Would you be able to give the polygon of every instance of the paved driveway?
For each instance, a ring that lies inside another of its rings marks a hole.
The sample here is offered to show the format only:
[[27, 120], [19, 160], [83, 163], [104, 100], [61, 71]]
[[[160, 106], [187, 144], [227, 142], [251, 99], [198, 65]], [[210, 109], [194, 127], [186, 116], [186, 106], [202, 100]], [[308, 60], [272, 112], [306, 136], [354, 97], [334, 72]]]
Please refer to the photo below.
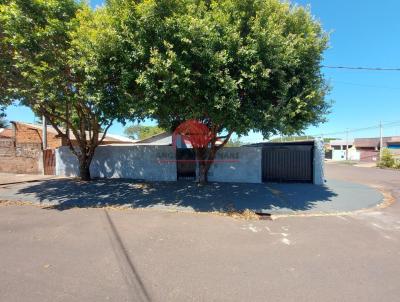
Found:
[[216, 183], [199, 188], [196, 183], [187, 182], [140, 183], [129, 180], [108, 179], [89, 182], [79, 182], [69, 179], [55, 179], [33, 183], [24, 183], [0, 187], [0, 194], [5, 200], [26, 201], [38, 204], [51, 204], [57, 209], [67, 209], [75, 207], [94, 207], [107, 205], [134, 208], [146, 208], [170, 210], [206, 212], [236, 210], [241, 211], [247, 209], [272, 214], [290, 214], [331, 213], [351, 211], [373, 207], [382, 202], [383, 197], [380, 192], [368, 186], [334, 179], [330, 180], [323, 186], [317, 186], [310, 184], [238, 184]]
[[[99, 209], [72, 209], [64, 210], [48, 209], [26, 206], [0, 206], [0, 301], [235, 301], [397, 301], [400, 294], [400, 205], [396, 203], [387, 209], [367, 212], [350, 216], [341, 216], [279, 219], [274, 221], [246, 221], [206, 214], [176, 213], [161, 211], [119, 211]], [[339, 179], [385, 186], [396, 198], [400, 198], [400, 172], [342, 166], [328, 166], [327, 173], [330, 179]]]

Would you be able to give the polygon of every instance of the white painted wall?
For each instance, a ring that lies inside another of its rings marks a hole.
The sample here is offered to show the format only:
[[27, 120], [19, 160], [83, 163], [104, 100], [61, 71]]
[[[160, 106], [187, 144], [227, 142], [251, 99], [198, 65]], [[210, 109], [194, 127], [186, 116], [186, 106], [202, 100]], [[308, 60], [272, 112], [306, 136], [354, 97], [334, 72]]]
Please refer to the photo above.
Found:
[[332, 150], [332, 160], [337, 161], [346, 160], [346, 150]]
[[324, 160], [325, 156], [324, 147], [324, 141], [317, 138], [314, 142], [314, 169], [313, 174], [314, 176], [313, 183], [317, 185], [323, 185], [325, 181], [324, 172]]
[[208, 177], [209, 181], [224, 182], [258, 183], [262, 183], [262, 163], [261, 165], [262, 156], [261, 147], [226, 147], [217, 152], [215, 163], [211, 166]]
[[348, 151], [348, 156], [346, 159], [346, 155], [347, 151], [345, 150], [332, 150], [332, 160], [337, 161], [350, 160], [355, 161], [359, 161], [361, 157], [361, 153], [354, 148], [350, 148]]
[[[152, 181], [177, 181], [176, 155], [175, 150], [172, 146], [138, 145], [106, 145], [97, 147], [90, 169], [92, 177], [105, 178], [119, 178], [138, 179]], [[238, 147], [236, 148], [224, 148], [217, 153], [216, 161], [209, 170], [209, 181], [224, 182], [262, 183], [262, 147]], [[56, 174], [60, 176], [70, 176], [75, 177], [79, 175], [79, 167], [77, 158], [72, 154], [68, 147], [61, 147], [56, 150]], [[322, 141], [315, 141], [314, 156], [314, 184], [324, 184], [324, 179], [323, 163], [324, 157], [324, 146]]]
[[[176, 181], [177, 175], [175, 157], [175, 150], [169, 146], [152, 146], [147, 145], [137, 146], [106, 145], [97, 147], [90, 169], [92, 177], [107, 178], [120, 178], [137, 179], [153, 181]], [[64, 176], [79, 176], [78, 162], [77, 158], [72, 154], [68, 147], [62, 147], [57, 149], [56, 154], [56, 167], [57, 175]]]

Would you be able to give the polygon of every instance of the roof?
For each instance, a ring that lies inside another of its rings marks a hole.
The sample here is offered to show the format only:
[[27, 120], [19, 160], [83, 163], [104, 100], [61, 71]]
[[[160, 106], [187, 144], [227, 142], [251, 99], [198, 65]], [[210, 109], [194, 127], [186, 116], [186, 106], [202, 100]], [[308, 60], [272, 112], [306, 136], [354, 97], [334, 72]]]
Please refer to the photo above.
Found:
[[0, 128], [0, 138], [11, 138], [12, 136], [12, 130], [8, 128]]
[[142, 140], [136, 141], [135, 144], [150, 145], [172, 145], [172, 133], [170, 132], [163, 132], [161, 133]]
[[115, 139], [121, 142], [134, 143], [135, 143], [139, 140], [135, 140], [125, 136], [113, 134], [107, 134], [106, 137], [110, 139], [110, 138]]
[[297, 145], [314, 145], [314, 140], [303, 140], [305, 141], [286, 142], [263, 142], [250, 144], [242, 145], [245, 147], [259, 147], [274, 146], [278, 146]]
[[[378, 148], [380, 145], [380, 138], [378, 137], [376, 138], [356, 138], [354, 141], [355, 146], [360, 148], [368, 148], [366, 147], [374, 148]], [[400, 137], [396, 136], [397, 137], [383, 137], [382, 139], [384, 147], [385, 146], [389, 143], [400, 143]]]
[[[107, 134], [105, 137], [103, 142], [116, 142], [134, 143], [135, 141], [127, 137], [126, 137], [119, 135]], [[38, 129], [36, 130], [42, 131], [42, 125], [15, 121], [16, 122], [11, 122], [13, 123], [20, 124], [33, 129]], [[47, 132], [50, 133], [54, 134], [58, 136], [58, 132], [50, 125], [48, 125], [47, 128]], [[73, 131], [69, 130], [69, 136], [71, 140], [76, 140], [75, 135], [71, 132]], [[63, 132], [67, 131], [63, 127], [59, 127], [62, 132]], [[89, 131], [86, 131], [86, 137], [89, 138]], [[103, 135], [103, 133], [99, 133], [99, 140]]]
[[332, 146], [339, 146], [352, 145], [354, 144], [354, 140], [352, 139], [348, 139], [350, 140], [345, 141], [347, 140], [332, 140], [328, 143]]
[[[169, 131], [154, 135], [148, 138], [135, 142], [135, 144], [140, 145], [158, 145], [171, 146], [173, 141], [172, 136], [174, 135], [170, 132]], [[183, 140], [178, 138], [178, 139], [176, 143], [178, 148], [192, 148], [190, 141], [191, 140], [183, 139]], [[217, 141], [215, 145], [218, 145], [222, 143]], [[180, 135], [177, 135], [177, 137], [180, 137]]]
[[388, 141], [388, 143], [400, 143], [400, 136], [393, 136], [395, 137], [391, 137]]

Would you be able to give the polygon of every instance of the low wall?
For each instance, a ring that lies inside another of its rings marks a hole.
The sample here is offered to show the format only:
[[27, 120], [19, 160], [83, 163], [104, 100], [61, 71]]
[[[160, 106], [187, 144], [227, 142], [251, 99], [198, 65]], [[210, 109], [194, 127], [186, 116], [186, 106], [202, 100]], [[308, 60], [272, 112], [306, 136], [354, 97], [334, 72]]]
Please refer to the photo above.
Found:
[[[172, 147], [166, 146], [115, 146], [106, 145], [97, 147], [90, 169], [92, 177], [107, 178], [122, 178], [137, 179], [153, 181], [173, 181], [177, 180], [176, 163], [173, 161], [168, 161], [167, 159], [175, 159], [175, 151]], [[61, 147], [56, 150], [56, 175], [63, 176], [79, 176], [78, 159], [74, 156], [68, 147]]]
[[40, 144], [30, 143], [17, 143], [16, 145], [12, 139], [0, 139], [0, 172], [12, 173], [27, 174], [41, 174], [42, 172], [41, 161], [42, 163], [42, 153]]
[[[177, 181], [176, 155], [175, 149], [169, 146], [147, 146], [143, 145], [133, 146], [106, 146], [97, 147], [90, 169], [92, 177], [107, 178], [120, 178], [139, 179], [153, 181]], [[261, 183], [261, 148], [247, 148], [226, 148], [219, 151], [217, 155], [216, 161], [212, 166], [209, 172], [209, 181], [228, 182]], [[56, 175], [75, 177], [79, 175], [78, 161], [75, 155], [70, 151], [68, 147], [61, 147], [56, 150]]]
[[208, 176], [209, 181], [224, 182], [258, 183], [262, 183], [262, 166], [261, 162], [262, 158], [262, 148], [258, 147], [231, 147], [222, 149], [216, 154], [216, 159], [210, 169]]
[[[164, 146], [142, 145], [132, 146], [104, 145], [97, 148], [90, 168], [92, 177], [107, 178], [121, 178], [138, 179], [152, 181], [177, 181], [177, 176], [176, 153], [174, 148], [170, 146]], [[224, 148], [218, 152], [214, 164], [211, 166], [208, 177], [209, 181], [222, 182], [262, 183], [262, 147], [238, 147], [236, 148]], [[61, 147], [56, 150], [56, 175], [63, 176], [79, 176], [79, 167], [77, 158], [72, 154], [68, 147]], [[315, 141], [314, 150], [314, 183], [320, 185], [324, 183], [324, 146], [322, 141]]]

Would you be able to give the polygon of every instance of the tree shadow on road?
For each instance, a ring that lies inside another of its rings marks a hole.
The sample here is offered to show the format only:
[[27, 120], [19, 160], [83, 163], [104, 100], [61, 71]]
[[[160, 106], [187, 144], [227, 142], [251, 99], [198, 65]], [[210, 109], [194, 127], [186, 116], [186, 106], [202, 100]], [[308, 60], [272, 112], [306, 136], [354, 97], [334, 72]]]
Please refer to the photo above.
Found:
[[111, 206], [122, 206], [136, 208], [164, 208], [180, 210], [200, 211], [204, 212], [213, 211], [241, 210], [248, 209], [259, 211], [264, 211], [282, 209], [289, 209], [295, 211], [310, 210], [318, 203], [330, 202], [337, 194], [326, 186], [318, 186], [310, 184], [250, 184], [212, 183], [200, 187], [196, 183], [188, 181], [168, 182], [144, 182], [120, 179], [101, 179], [88, 182], [82, 182], [71, 179], [56, 179], [28, 185], [18, 190], [19, 195], [28, 195], [38, 202], [50, 204], [52, 209], [63, 210], [77, 207], [81, 208]]

